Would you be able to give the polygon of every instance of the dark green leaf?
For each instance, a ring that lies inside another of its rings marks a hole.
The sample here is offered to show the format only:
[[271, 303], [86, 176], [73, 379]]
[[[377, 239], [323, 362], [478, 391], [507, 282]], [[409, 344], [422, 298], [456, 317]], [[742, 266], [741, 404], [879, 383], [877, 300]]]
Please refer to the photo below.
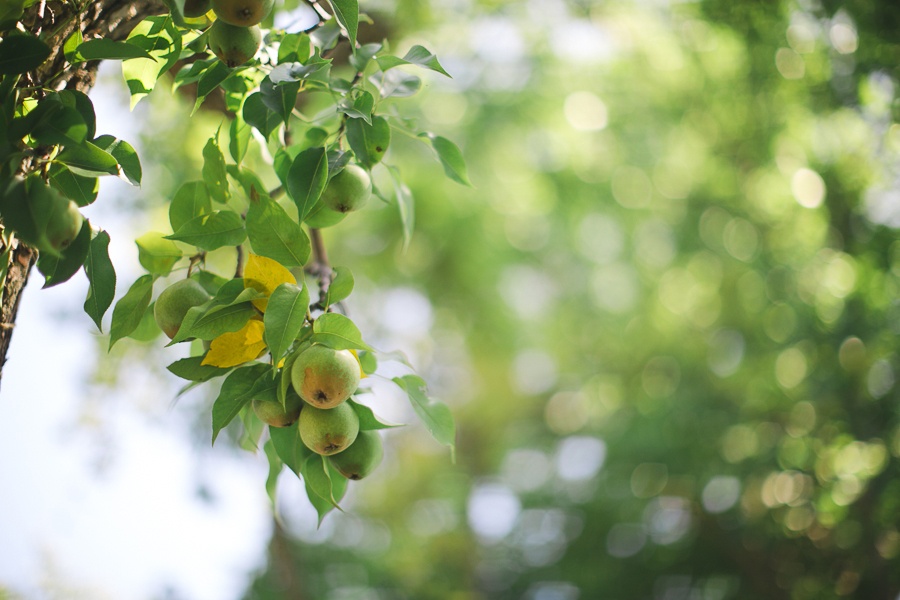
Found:
[[134, 44], [122, 41], [116, 41], [100, 38], [90, 40], [82, 43], [75, 50], [75, 62], [93, 60], [120, 60], [142, 58], [154, 60], [154, 57], [146, 50]]
[[208, 94], [214, 91], [221, 84], [234, 75], [239, 72], [235, 69], [231, 69], [223, 61], [218, 61], [203, 72], [198, 81], [197, 96], [192, 112], [192, 114], [196, 112], [203, 102]]
[[285, 85], [294, 85], [299, 84], [308, 79], [314, 74], [324, 69], [330, 65], [330, 59], [326, 60], [310, 61], [305, 64], [297, 62], [293, 63], [282, 64], [274, 68], [270, 74], [269, 78], [272, 84], [278, 87]]
[[413, 408], [431, 435], [441, 444], [450, 448], [452, 458], [455, 462], [456, 426], [451, 411], [445, 404], [430, 398], [426, 394], [426, 385], [423, 379], [415, 375], [408, 375], [401, 377], [396, 377], [392, 380], [407, 393]]
[[128, 338], [141, 342], [149, 342], [157, 338], [162, 332], [155, 319], [154, 312], [155, 303], [151, 303], [146, 310], [137, 328], [128, 335]]
[[251, 126], [244, 121], [242, 114], [238, 113], [230, 126], [229, 151], [236, 164], [240, 165], [248, 150], [252, 132]]
[[126, 294], [117, 302], [113, 312], [110, 330], [110, 350], [116, 342], [134, 331], [140, 323], [152, 297], [152, 288], [155, 276], [148, 274], [142, 276], [134, 283]]
[[227, 376], [223, 383], [212, 410], [213, 445], [219, 432], [231, 422], [244, 405], [248, 404], [252, 399], [249, 394], [257, 380], [268, 370], [268, 365], [257, 363], [249, 366], [240, 367]]
[[218, 145], [217, 136], [213, 136], [208, 141], [203, 150], [204, 165], [203, 168], [203, 180], [207, 183], [208, 190], [212, 199], [218, 202], [223, 203], [227, 202], [229, 195], [227, 176], [227, 171], [224, 156]]
[[61, 145], [80, 144], [86, 139], [88, 128], [80, 113], [74, 107], [63, 106], [44, 119], [32, 132], [32, 137], [40, 143], [48, 145]]
[[169, 219], [173, 232], [178, 230], [185, 224], [195, 218], [213, 212], [206, 182], [200, 181], [194, 181], [183, 184], [176, 193], [169, 207]]
[[359, 162], [369, 169], [376, 164], [381, 161], [390, 144], [391, 138], [390, 126], [383, 117], [373, 117], [371, 125], [360, 119], [352, 119], [347, 122], [346, 131], [347, 139]]
[[346, 316], [336, 313], [325, 313], [316, 318], [313, 324], [313, 334], [310, 340], [315, 343], [320, 343], [335, 350], [355, 349], [372, 350], [369, 346], [362, 341], [361, 333], [354, 323]]
[[124, 141], [109, 135], [104, 135], [94, 139], [94, 144], [114, 157], [121, 169], [121, 173], [128, 182], [135, 186], [139, 186], [142, 178], [142, 168], [137, 153], [131, 145]]
[[360, 431], [384, 429], [405, 426], [402, 424], [395, 424], [378, 417], [370, 408], [355, 401], [352, 398], [347, 400], [353, 408], [359, 419], [359, 427]]
[[299, 476], [302, 468], [307, 458], [314, 453], [304, 445], [299, 435], [299, 421], [288, 427], [278, 427], [269, 429], [269, 434], [276, 452], [278, 456], [293, 472]]
[[246, 123], [256, 128], [268, 139], [272, 132], [276, 130], [283, 121], [280, 115], [268, 109], [265, 105], [259, 92], [255, 92], [246, 98], [242, 111], [242, 115]]
[[353, 50], [354, 52], [349, 59], [351, 66], [359, 72], [363, 72], [370, 61], [382, 48], [382, 44], [367, 44]]
[[182, 86], [185, 85], [198, 82], [204, 73], [211, 67], [221, 61], [214, 57], [210, 59], [196, 61], [182, 67], [176, 75], [173, 82], [173, 92]]
[[304, 219], [318, 200], [326, 186], [328, 177], [328, 163], [325, 148], [311, 148], [300, 153], [293, 161], [288, 175], [287, 186], [288, 193], [297, 206], [300, 222]]
[[229, 333], [238, 331], [245, 326], [248, 321], [258, 313], [249, 301], [236, 304], [227, 306], [219, 306], [212, 308], [196, 321], [189, 330], [189, 336], [207, 340], [212, 340], [224, 333]]
[[108, 254], [108, 248], [110, 237], [106, 231], [102, 231], [90, 241], [88, 254], [84, 263], [85, 272], [89, 282], [88, 294], [84, 305], [84, 309], [102, 333], [102, 317], [111, 304], [115, 295], [116, 275]]
[[48, 171], [50, 185], [67, 197], [73, 200], [81, 207], [89, 205], [96, 200], [99, 189], [99, 180], [95, 177], [83, 177], [75, 174], [62, 164], [54, 163]]
[[[333, 496], [331, 477], [326, 466], [327, 460], [322, 455], [314, 454], [306, 459], [301, 470], [302, 477], [306, 483], [308, 490], [312, 490], [318, 497], [324, 500], [332, 507], [339, 508], [339, 507]], [[323, 511], [319, 506], [316, 506], [319, 516], [319, 524], [321, 522], [328, 510]]]
[[473, 187], [468, 178], [466, 165], [461, 152], [455, 144], [446, 138], [429, 133], [423, 133], [418, 136], [429, 139], [438, 156], [447, 177], [461, 184], [471, 187]]
[[268, 76], [260, 84], [260, 92], [262, 100], [266, 107], [280, 115], [285, 122], [288, 122], [297, 100], [298, 95], [302, 82], [298, 81], [276, 86]]
[[174, 362], [166, 367], [170, 372], [179, 377], [187, 380], [200, 382], [207, 381], [215, 377], [224, 375], [231, 370], [208, 365], [202, 365], [203, 356], [198, 356], [182, 359]]
[[28, 35], [12, 34], [5, 37], [0, 43], [0, 75], [21, 74], [36, 69], [49, 57], [51, 50], [49, 46], [35, 37]]
[[66, 146], [64, 150], [58, 157], [58, 161], [68, 166], [74, 173], [86, 177], [93, 177], [105, 175], [119, 175], [119, 164], [117, 159], [91, 142], [86, 141], [79, 144]]
[[342, 171], [349, 163], [353, 156], [353, 152], [346, 152], [336, 149], [328, 150], [328, 178], [329, 180]]
[[303, 326], [309, 304], [309, 292], [306, 286], [299, 286], [288, 283], [278, 285], [269, 298], [264, 317], [264, 339], [276, 364], [282, 357], [297, 337]]
[[270, 439], [265, 443], [263, 448], [269, 463], [269, 470], [266, 482], [266, 490], [274, 509], [276, 505], [277, 482], [279, 474], [281, 473], [284, 463], [279, 457], [276, 451], [272, 440]]
[[58, 257], [45, 253], [41, 254], [37, 264], [39, 270], [45, 277], [44, 289], [64, 282], [74, 276], [84, 263], [90, 247], [91, 229], [90, 223], [86, 219], [82, 222], [82, 227], [77, 237], [62, 251], [62, 255]]
[[359, 12], [358, 0], [329, 0], [334, 10], [334, 14], [340, 23], [347, 32], [351, 48], [355, 48], [358, 28]]
[[286, 267], [303, 267], [309, 258], [311, 247], [309, 238], [303, 230], [287, 213], [281, 206], [266, 195], [258, 195], [251, 199], [250, 207], [246, 215], [247, 234], [254, 253], [277, 261]]
[[246, 238], [246, 231], [241, 217], [235, 212], [228, 210], [222, 210], [199, 216], [186, 223], [174, 234], [166, 238], [184, 242], [205, 250], [210, 251], [226, 246], [236, 246], [242, 243]]
[[338, 105], [338, 111], [347, 115], [353, 118], [362, 118], [367, 124], [371, 125], [372, 121], [372, 114], [374, 107], [374, 98], [371, 93], [364, 91], [354, 100], [347, 99]]
[[334, 269], [335, 276], [328, 288], [325, 299], [325, 307], [341, 301], [350, 295], [354, 286], [354, 279], [350, 270], [346, 267], [339, 266]]
[[64, 90], [59, 93], [60, 100], [63, 104], [78, 111], [87, 127], [86, 139], [93, 139], [96, 133], [96, 117], [92, 101], [85, 93], [77, 90]]
[[258, 444], [263, 432], [266, 428], [266, 424], [261, 421], [256, 415], [251, 405], [245, 405], [239, 413], [243, 424], [243, 431], [238, 444], [245, 450], [255, 453], [258, 448]]

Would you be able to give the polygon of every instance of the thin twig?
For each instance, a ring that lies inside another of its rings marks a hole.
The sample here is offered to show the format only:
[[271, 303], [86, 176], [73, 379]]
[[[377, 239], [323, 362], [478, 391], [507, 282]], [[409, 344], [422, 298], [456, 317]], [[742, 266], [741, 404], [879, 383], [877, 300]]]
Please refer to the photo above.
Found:
[[310, 271], [317, 278], [320, 292], [319, 297], [321, 299], [325, 297], [332, 280], [333, 274], [321, 234], [319, 229], [313, 228], [309, 228], [313, 257], [313, 261]]
[[234, 278], [243, 278], [243, 249], [241, 245], [235, 246], [237, 255], [236, 268]]

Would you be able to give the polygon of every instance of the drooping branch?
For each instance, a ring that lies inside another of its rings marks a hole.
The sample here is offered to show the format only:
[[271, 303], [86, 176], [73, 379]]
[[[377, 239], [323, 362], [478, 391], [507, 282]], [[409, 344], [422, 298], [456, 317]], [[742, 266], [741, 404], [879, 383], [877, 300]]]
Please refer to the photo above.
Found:
[[[37, 3], [28, 9], [21, 22], [26, 30], [37, 35], [42, 33], [44, 41], [51, 47], [51, 55], [36, 71], [21, 78], [19, 87], [44, 86], [55, 90], [68, 89], [86, 92], [94, 85], [99, 61], [92, 61], [71, 66], [66, 61], [63, 49], [64, 43], [79, 29], [85, 39], [100, 37], [113, 40], [124, 40], [136, 25], [148, 16], [167, 12], [162, 0], [98, 0], [90, 3], [79, 12], [73, 4], [52, 0]], [[0, 381], [2, 376], [14, 328], [22, 291], [26, 285], [32, 268], [37, 260], [37, 251], [14, 239], [8, 260], [8, 272], [2, 288], [2, 300], [0, 304]]]

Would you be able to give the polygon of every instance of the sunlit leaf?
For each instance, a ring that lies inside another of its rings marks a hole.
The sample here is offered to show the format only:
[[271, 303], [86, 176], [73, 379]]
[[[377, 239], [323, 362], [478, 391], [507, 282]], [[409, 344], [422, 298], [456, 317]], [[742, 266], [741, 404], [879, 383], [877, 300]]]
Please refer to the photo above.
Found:
[[313, 334], [311, 338], [312, 342], [322, 344], [336, 350], [355, 349], [372, 350], [362, 339], [359, 329], [348, 317], [337, 313], [326, 313], [318, 316], [313, 324]]
[[233, 367], [255, 359], [259, 356], [266, 346], [263, 340], [264, 327], [262, 322], [257, 320], [250, 320], [238, 331], [223, 334], [211, 341], [210, 349], [202, 362], [203, 365], [209, 365], [224, 368]]
[[300, 287], [294, 284], [285, 283], [278, 286], [269, 298], [264, 318], [265, 332], [265, 340], [275, 361], [279, 360], [297, 337], [304, 323], [309, 303], [309, 292], [305, 285]]
[[427, 396], [425, 380], [415, 375], [406, 375], [402, 377], [396, 377], [392, 380], [407, 393], [413, 408], [431, 435], [441, 444], [450, 448], [452, 460], [455, 461], [456, 441], [456, 426], [450, 409], [444, 404]]
[[116, 304], [113, 313], [110, 329], [110, 341], [109, 346], [110, 350], [117, 341], [133, 332], [140, 323], [152, 297], [152, 287], [156, 276], [148, 274], [137, 279], [126, 294]]
[[[262, 256], [250, 254], [245, 267], [243, 282], [245, 287], [255, 289], [269, 297], [279, 285], [285, 283], [298, 284], [291, 272], [276, 261]], [[254, 306], [262, 312], [266, 311], [267, 299], [253, 300]]]

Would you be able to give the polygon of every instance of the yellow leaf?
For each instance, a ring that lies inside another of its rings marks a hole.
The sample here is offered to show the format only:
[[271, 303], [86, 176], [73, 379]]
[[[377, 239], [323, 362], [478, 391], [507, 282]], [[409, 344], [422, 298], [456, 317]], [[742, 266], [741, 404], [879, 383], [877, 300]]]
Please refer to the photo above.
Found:
[[262, 321], [250, 320], [241, 330], [231, 333], [225, 333], [212, 340], [209, 351], [201, 364], [224, 368], [232, 367], [255, 359], [267, 348], [263, 339], [264, 326]]
[[[248, 260], [244, 270], [244, 287], [254, 289], [268, 296], [280, 285], [284, 283], [297, 284], [296, 280], [289, 270], [276, 261], [265, 257], [249, 254]], [[253, 305], [259, 310], [264, 312], [267, 305], [267, 299], [252, 300]]]
[[350, 352], [353, 354], [357, 361], [360, 366], [361, 378], [367, 378], [368, 376], [363, 370], [361, 366], [361, 363], [358, 356], [357, 350], [353, 349], [350, 349]]

